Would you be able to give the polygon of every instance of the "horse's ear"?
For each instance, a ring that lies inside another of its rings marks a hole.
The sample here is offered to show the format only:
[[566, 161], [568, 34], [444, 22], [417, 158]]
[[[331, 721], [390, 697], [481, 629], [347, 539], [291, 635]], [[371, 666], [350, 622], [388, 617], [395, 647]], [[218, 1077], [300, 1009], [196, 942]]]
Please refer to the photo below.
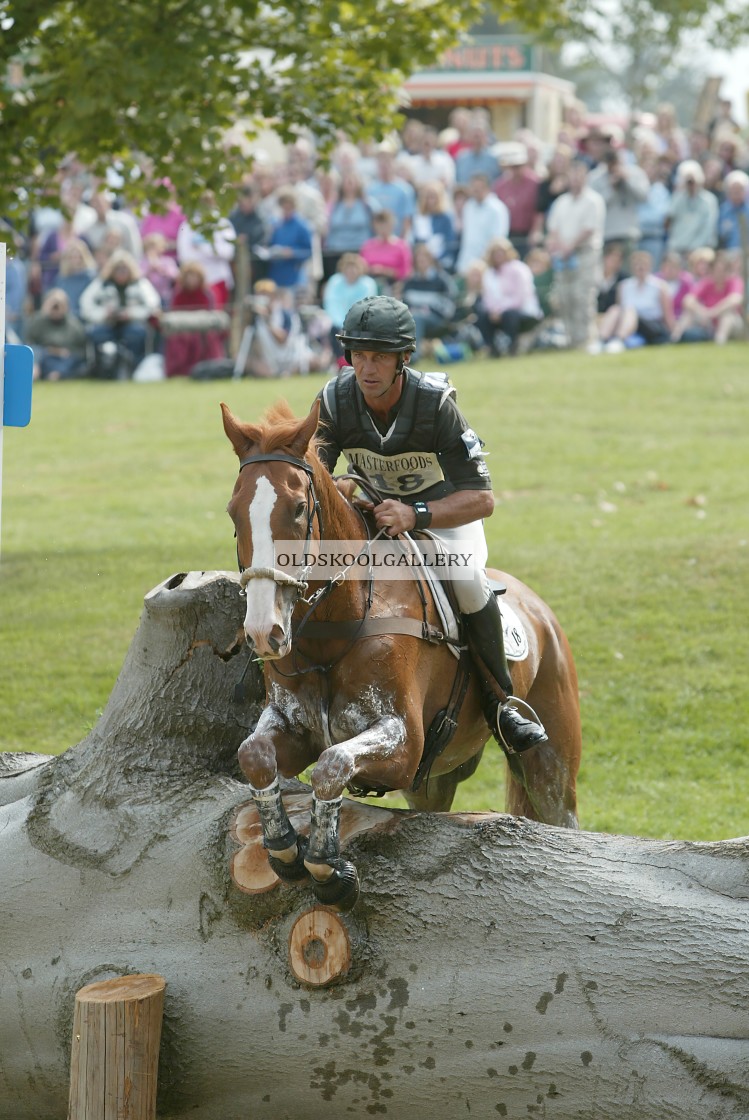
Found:
[[241, 423], [234, 415], [225, 403], [221, 401], [220, 405], [222, 412], [223, 423], [224, 429], [228, 438], [232, 444], [237, 455], [241, 459], [246, 453], [251, 443], [247, 434], [243, 429]]
[[318, 397], [314, 403], [307, 418], [305, 420], [291, 444], [291, 448], [293, 452], [297, 457], [302, 458], [306, 452], [310, 442], [316, 432], [319, 421], [320, 401]]

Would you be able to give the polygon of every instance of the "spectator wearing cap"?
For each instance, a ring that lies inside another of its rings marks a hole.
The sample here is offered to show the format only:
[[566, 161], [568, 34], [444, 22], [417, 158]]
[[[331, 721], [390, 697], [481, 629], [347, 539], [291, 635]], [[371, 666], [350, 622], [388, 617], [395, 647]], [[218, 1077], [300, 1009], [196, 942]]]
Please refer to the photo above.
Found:
[[409, 235], [416, 204], [416, 195], [412, 185], [396, 174], [395, 162], [397, 147], [393, 141], [385, 140], [378, 146], [376, 154], [376, 174], [366, 187], [367, 201], [375, 212], [387, 210], [394, 216], [396, 236], [405, 237]]
[[474, 261], [483, 258], [490, 243], [497, 238], [504, 238], [509, 235], [510, 219], [508, 208], [491, 190], [489, 178], [484, 174], [476, 174], [471, 178], [469, 186], [469, 196], [462, 209], [461, 217], [460, 246], [456, 264], [456, 271], [464, 276]]
[[489, 144], [489, 134], [486, 126], [481, 120], [473, 120], [468, 131], [468, 141], [470, 146], [460, 151], [455, 159], [456, 175], [456, 182], [460, 184], [467, 184], [478, 174], [486, 176], [490, 184], [496, 180], [500, 173], [500, 167], [497, 159], [491, 150]]
[[495, 193], [508, 209], [510, 225], [509, 238], [520, 256], [524, 256], [532, 239], [539, 231], [541, 219], [538, 207], [539, 199], [539, 176], [528, 166], [528, 150], [524, 144], [516, 142], [505, 144], [500, 153], [503, 172], [492, 188]]
[[604, 232], [604, 245], [615, 241], [623, 246], [625, 263], [640, 237], [639, 207], [647, 199], [650, 185], [646, 172], [636, 164], [627, 164], [623, 161], [621, 152], [612, 147], [605, 149], [601, 163], [591, 171], [588, 180], [589, 186], [600, 194], [606, 205]]
[[705, 178], [703, 168], [694, 160], [684, 160], [679, 164], [676, 174], [676, 187], [670, 204], [667, 248], [685, 255], [695, 249], [703, 247], [715, 247], [717, 242], [718, 204], [714, 195], [704, 188]]
[[558, 198], [553, 204], [549, 213], [547, 245], [552, 253], [555, 274], [554, 293], [570, 344], [573, 348], [585, 347], [595, 340], [597, 281], [600, 273], [605, 219], [605, 203], [601, 195], [587, 185], [587, 164], [576, 158], [570, 165], [570, 190]]
[[741, 170], [736, 170], [729, 173], [724, 180], [725, 197], [719, 208], [719, 244], [721, 248], [733, 250], [742, 248], [744, 239], [749, 238], [749, 176]]
[[612, 128], [605, 126], [593, 125], [582, 139], [579, 157], [591, 170], [599, 165], [603, 160], [606, 151], [612, 147], [613, 139]]

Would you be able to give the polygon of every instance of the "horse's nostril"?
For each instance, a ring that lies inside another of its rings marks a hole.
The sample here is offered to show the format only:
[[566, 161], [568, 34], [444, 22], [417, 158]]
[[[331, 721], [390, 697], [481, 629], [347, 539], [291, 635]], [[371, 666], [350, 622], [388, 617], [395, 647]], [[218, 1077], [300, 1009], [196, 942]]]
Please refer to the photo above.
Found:
[[282, 627], [278, 625], [274, 625], [268, 635], [267, 641], [270, 648], [273, 652], [277, 652], [283, 642], [285, 637], [284, 632]]

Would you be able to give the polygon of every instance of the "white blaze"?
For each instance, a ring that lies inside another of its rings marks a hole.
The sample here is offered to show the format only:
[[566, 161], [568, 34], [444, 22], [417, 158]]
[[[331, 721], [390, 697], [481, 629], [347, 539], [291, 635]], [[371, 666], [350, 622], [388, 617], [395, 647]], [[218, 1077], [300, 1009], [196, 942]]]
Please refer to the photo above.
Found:
[[[271, 514], [278, 496], [274, 488], [266, 477], [262, 476], [257, 479], [255, 493], [249, 507], [249, 518], [253, 547], [252, 568], [273, 568], [275, 564], [274, 546], [271, 525]], [[251, 580], [247, 583], [246, 592], [247, 605], [244, 628], [251, 641], [262, 649], [265, 645], [265, 638], [274, 626], [281, 621], [276, 608], [276, 584], [272, 579], [260, 578]]]

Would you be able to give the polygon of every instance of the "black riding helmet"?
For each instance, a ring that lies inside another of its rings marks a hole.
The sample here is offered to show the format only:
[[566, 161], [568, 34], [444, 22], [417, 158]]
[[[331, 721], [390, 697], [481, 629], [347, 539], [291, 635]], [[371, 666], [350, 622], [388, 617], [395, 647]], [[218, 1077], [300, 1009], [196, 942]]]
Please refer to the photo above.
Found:
[[386, 353], [414, 352], [415, 344], [415, 326], [414, 319], [405, 303], [391, 296], [378, 295], [364, 298], [353, 304], [346, 315], [342, 330], [336, 336], [344, 347], [346, 360], [350, 364], [352, 350], [365, 350]]

